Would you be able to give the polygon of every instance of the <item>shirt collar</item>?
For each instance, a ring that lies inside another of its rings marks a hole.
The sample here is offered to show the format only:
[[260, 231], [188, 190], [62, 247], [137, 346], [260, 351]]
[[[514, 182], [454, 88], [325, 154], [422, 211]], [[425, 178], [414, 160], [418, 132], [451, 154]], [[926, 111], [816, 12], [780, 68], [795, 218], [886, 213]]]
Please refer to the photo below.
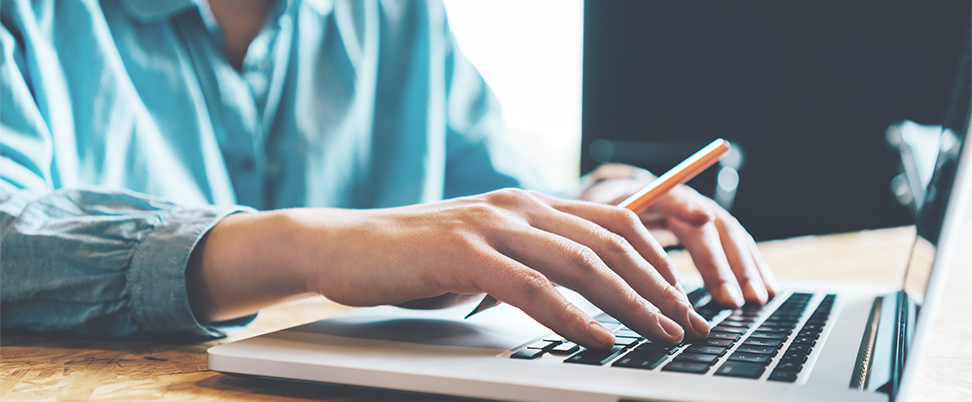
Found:
[[135, 20], [146, 23], [158, 22], [163, 21], [187, 9], [198, 5], [195, 0], [122, 0], [122, 4], [125, 11]]

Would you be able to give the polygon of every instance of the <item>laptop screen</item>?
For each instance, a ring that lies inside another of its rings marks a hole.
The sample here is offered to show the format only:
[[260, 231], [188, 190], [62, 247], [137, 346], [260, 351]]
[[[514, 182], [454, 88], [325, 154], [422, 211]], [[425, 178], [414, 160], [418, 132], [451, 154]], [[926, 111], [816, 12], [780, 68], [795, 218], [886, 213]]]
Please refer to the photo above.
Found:
[[963, 146], [969, 127], [972, 97], [972, 66], [972, 55], [970, 55], [970, 42], [966, 43], [959, 63], [948, 109], [945, 114], [939, 139], [939, 153], [933, 175], [926, 189], [925, 199], [917, 218], [917, 237], [904, 280], [903, 289], [919, 307], [923, 304], [929, 281], [937, 245], [944, 221], [947, 203], [951, 195]]

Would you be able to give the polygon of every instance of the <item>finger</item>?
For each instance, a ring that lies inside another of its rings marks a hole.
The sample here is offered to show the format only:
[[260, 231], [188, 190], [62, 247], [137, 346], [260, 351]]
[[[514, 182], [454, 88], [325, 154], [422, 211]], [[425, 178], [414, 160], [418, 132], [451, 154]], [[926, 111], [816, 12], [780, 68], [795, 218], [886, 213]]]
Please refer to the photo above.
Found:
[[781, 289], [770, 266], [765, 260], [757, 246], [755, 240], [749, 235], [749, 245], [753, 256], [767, 290], [769, 298], [772, 298], [779, 294]]
[[744, 298], [722, 247], [718, 230], [715, 225], [711, 223], [700, 226], [694, 226], [673, 218], [668, 220], [668, 227], [681, 241], [691, 256], [705, 283], [706, 288], [713, 296], [716, 302], [725, 306], [740, 307], [744, 302]]
[[[700, 338], [707, 335], [709, 329], [707, 321], [695, 312], [681, 288], [665, 278], [649, 263], [639, 253], [626, 238], [588, 220], [556, 210], [551, 209], [553, 216], [549, 219], [538, 220], [533, 224], [540, 230], [560, 235], [576, 243], [585, 245], [593, 251], [602, 262], [640, 296], [659, 308], [663, 314], [676, 322], [687, 332], [687, 337]], [[637, 216], [630, 212], [622, 216], [628, 220], [632, 230], [646, 231], [641, 224]], [[569, 279], [555, 279], [560, 283], [567, 285]], [[610, 214], [617, 214], [617, 208], [607, 209]], [[671, 265], [666, 255], [664, 261]], [[539, 262], [549, 264], [556, 261]], [[671, 273], [675, 268], [669, 266]], [[620, 319], [624, 317], [614, 316]]]
[[[503, 236], [508, 240], [501, 245], [504, 253], [526, 265], [536, 269], [555, 282], [575, 290], [606, 312], [625, 323], [628, 327], [653, 340], [665, 343], [680, 343], [684, 337], [684, 331], [680, 325], [664, 315], [657, 307], [637, 293], [615, 272], [610, 269], [592, 249], [563, 237], [539, 229], [531, 228], [528, 232], [517, 236]], [[654, 282], [665, 283], [659, 276]]]
[[747, 302], [763, 304], [768, 300], [768, 294], [760, 272], [753, 257], [750, 242], [751, 237], [734, 218], [725, 213], [716, 220], [715, 224], [719, 232], [722, 249], [726, 252], [726, 257]]
[[700, 226], [714, 220], [715, 216], [712, 209], [698, 200], [702, 197], [690, 188], [683, 185], [677, 187], [651, 205], [643, 214], [649, 220], [657, 219], [658, 216], [673, 217], [691, 225]]
[[545, 276], [517, 261], [491, 249], [487, 254], [487, 261], [483, 261], [486, 269], [479, 271], [485, 273], [476, 279], [477, 286], [497, 299], [518, 308], [544, 326], [574, 342], [589, 348], [602, 349], [610, 348], [614, 343], [614, 337], [612, 333], [562, 296]]
[[568, 201], [540, 194], [544, 201], [557, 210], [589, 221], [623, 237], [638, 253], [662, 275], [668, 283], [679, 287], [675, 266], [663, 248], [650, 233], [641, 221], [634, 213], [625, 209], [607, 205], [583, 202]]

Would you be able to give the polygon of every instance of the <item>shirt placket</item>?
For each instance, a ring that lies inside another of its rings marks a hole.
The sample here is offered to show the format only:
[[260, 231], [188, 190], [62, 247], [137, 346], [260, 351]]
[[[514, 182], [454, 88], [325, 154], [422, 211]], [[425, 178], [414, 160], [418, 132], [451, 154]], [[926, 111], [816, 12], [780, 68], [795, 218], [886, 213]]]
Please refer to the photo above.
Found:
[[[276, 111], [278, 92], [276, 87], [281, 86], [283, 77], [274, 73], [284, 69], [287, 57], [285, 50], [289, 47], [290, 36], [280, 34], [290, 27], [290, 15], [276, 11], [274, 16], [249, 46], [240, 71], [234, 70], [225, 62], [220, 86], [225, 142], [222, 146], [223, 153], [239, 204], [261, 209], [267, 208], [265, 197], [265, 179], [273, 162], [267, 160], [264, 141]], [[283, 38], [287, 43], [280, 43]]]

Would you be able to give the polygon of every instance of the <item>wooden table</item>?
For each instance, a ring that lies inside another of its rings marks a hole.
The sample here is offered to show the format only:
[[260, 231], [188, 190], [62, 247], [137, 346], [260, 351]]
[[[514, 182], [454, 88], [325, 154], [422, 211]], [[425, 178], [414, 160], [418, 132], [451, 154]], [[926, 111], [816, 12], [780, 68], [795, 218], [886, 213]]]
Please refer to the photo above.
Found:
[[[135, 341], [111, 341], [58, 337], [4, 336], [0, 341], [0, 398], [5, 401], [36, 400], [83, 401], [193, 400], [286, 401], [309, 400], [349, 401], [427, 400], [433, 397], [425, 395], [406, 395], [384, 391], [315, 384], [301, 384], [225, 375], [206, 369], [206, 349], [217, 344], [327, 317], [348, 309], [321, 298], [313, 298], [265, 310], [251, 326], [227, 339], [195, 344]], [[763, 243], [759, 246], [780, 277], [872, 281], [895, 284], [900, 282], [913, 233], [910, 227], [834, 235], [798, 238]], [[919, 400], [953, 401], [972, 399], [972, 346], [966, 334], [972, 333], [970, 314], [972, 297], [972, 247], [965, 247], [954, 262], [940, 317], [963, 317], [959, 319], [939, 319], [915, 390]], [[692, 270], [691, 264], [685, 255], [674, 255], [681, 269]], [[963, 244], [972, 245], [972, 227], [971, 223], [964, 232]]]

